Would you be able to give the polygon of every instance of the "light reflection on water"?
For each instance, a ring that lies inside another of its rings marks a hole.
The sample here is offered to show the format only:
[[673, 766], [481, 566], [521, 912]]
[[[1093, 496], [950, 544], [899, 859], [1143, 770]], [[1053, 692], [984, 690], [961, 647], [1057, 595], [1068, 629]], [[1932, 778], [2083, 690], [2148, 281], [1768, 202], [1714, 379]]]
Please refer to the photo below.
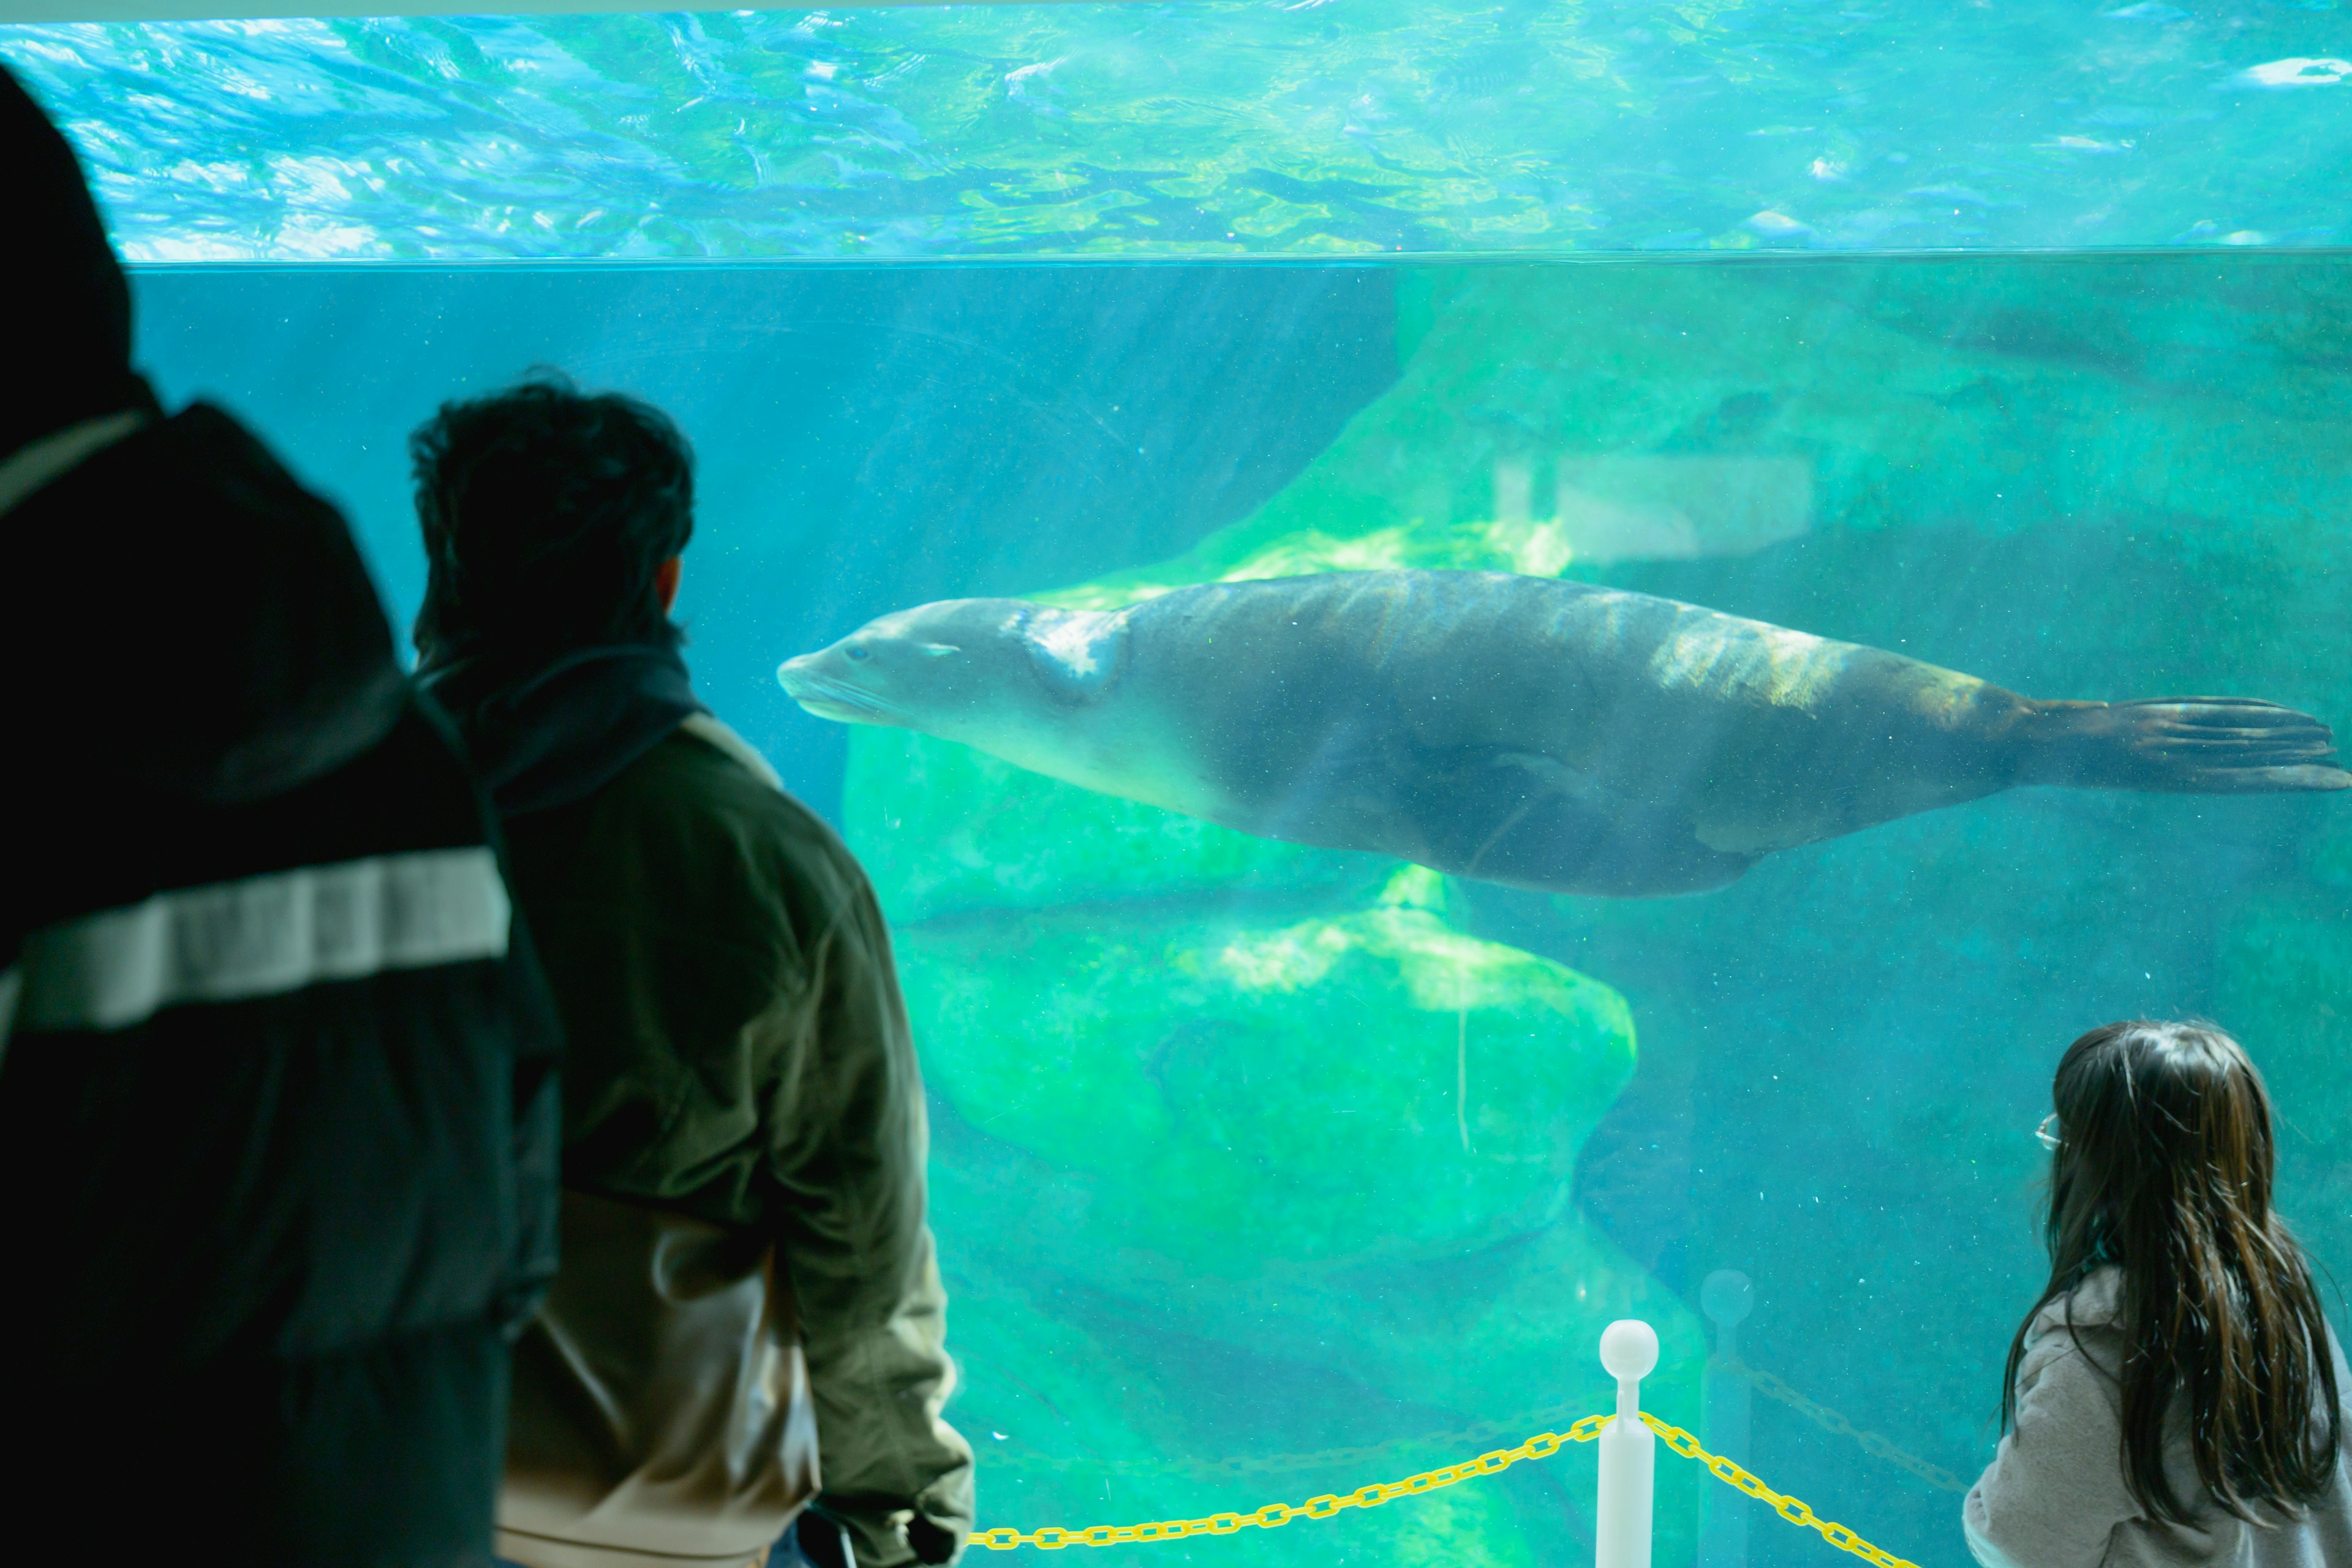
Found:
[[65, 120], [95, 167], [125, 250], [138, 259], [866, 257], [1444, 253], [1571, 248], [1899, 248], [2331, 243], [2341, 216], [2308, 171], [2333, 165], [2348, 141], [2336, 14], [2278, 4], [2209, 17], [2168, 6], [1983, 5], [1903, 13], [1800, 3], [1630, 7], [1334, 0], [1330, 3], [908, 7], [676, 15], [225, 22], [0, 28], [0, 56]]

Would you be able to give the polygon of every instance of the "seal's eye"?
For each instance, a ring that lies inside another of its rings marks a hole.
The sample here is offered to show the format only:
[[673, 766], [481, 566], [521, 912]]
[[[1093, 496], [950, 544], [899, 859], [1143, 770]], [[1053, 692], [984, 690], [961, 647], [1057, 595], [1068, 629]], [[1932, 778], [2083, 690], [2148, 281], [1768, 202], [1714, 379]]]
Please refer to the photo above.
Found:
[[847, 658], [862, 661], [867, 659], [870, 656], [866, 649], [857, 647], [853, 647], [845, 650]]

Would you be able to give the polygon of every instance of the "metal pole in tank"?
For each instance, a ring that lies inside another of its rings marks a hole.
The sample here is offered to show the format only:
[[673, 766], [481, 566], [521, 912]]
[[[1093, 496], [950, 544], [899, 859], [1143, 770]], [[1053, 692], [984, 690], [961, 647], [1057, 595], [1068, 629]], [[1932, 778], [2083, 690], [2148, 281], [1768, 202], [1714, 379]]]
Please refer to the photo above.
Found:
[[[1717, 1328], [1715, 1354], [1705, 1372], [1703, 1389], [1703, 1443], [1707, 1449], [1746, 1468], [1748, 1459], [1751, 1384], [1727, 1369], [1738, 1357], [1737, 1328], [1753, 1308], [1753, 1288], [1748, 1277], [1738, 1270], [1723, 1269], [1709, 1274], [1702, 1284], [1699, 1305]], [[1710, 1484], [1702, 1489], [1697, 1568], [1747, 1568], [1748, 1499], [1725, 1487]]]
[[1618, 1382], [1617, 1416], [1600, 1433], [1595, 1539], [1596, 1568], [1650, 1568], [1652, 1554], [1652, 1516], [1655, 1436], [1640, 1419], [1639, 1383], [1656, 1364], [1660, 1348], [1654, 1329], [1639, 1320], [1622, 1320], [1611, 1323], [1601, 1337], [1600, 1352], [1603, 1366]]

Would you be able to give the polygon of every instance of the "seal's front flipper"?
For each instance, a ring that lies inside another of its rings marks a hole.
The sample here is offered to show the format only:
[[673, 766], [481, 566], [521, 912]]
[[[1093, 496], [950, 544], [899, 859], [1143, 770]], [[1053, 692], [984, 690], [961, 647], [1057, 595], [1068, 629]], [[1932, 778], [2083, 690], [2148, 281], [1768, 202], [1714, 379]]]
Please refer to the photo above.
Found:
[[2018, 782], [2148, 792], [2218, 794], [2319, 792], [2352, 788], [2352, 776], [2336, 763], [2332, 731], [2315, 718], [2279, 705], [2252, 699], [2196, 697], [2147, 700], [2116, 703], [2032, 702], [2021, 730], [2026, 744]]
[[1412, 775], [1406, 805], [1426, 848], [1419, 862], [1449, 874], [1539, 890], [1610, 897], [1646, 897], [1709, 890], [1737, 879], [1752, 863], [1751, 857], [1721, 853], [1697, 842], [1686, 823], [1607, 795], [1594, 781], [1547, 756], [1508, 751], [1476, 750], [1423, 758]]

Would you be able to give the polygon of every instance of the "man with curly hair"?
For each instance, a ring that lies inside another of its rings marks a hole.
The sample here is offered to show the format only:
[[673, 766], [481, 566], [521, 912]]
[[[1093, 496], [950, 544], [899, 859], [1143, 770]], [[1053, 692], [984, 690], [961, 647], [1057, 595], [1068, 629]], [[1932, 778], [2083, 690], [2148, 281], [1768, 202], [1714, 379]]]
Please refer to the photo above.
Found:
[[943, 1342], [944, 1299], [925, 1216], [925, 1125], [919, 1078], [881, 916], [864, 874], [835, 835], [782, 789], [766, 762], [696, 700], [669, 616], [692, 524], [692, 454], [670, 420], [646, 404], [541, 377], [490, 397], [447, 405], [411, 439], [430, 580], [415, 634], [425, 682], [455, 716], [509, 836], [515, 887], [567, 1026], [562, 1266], [544, 1309], [518, 1346], [499, 1551], [530, 1568], [730, 1567], [757, 1560], [806, 1506], [799, 1538], [811, 1556], [875, 1568], [950, 1561], [971, 1522], [971, 1452], [939, 1415], [953, 1381]]

